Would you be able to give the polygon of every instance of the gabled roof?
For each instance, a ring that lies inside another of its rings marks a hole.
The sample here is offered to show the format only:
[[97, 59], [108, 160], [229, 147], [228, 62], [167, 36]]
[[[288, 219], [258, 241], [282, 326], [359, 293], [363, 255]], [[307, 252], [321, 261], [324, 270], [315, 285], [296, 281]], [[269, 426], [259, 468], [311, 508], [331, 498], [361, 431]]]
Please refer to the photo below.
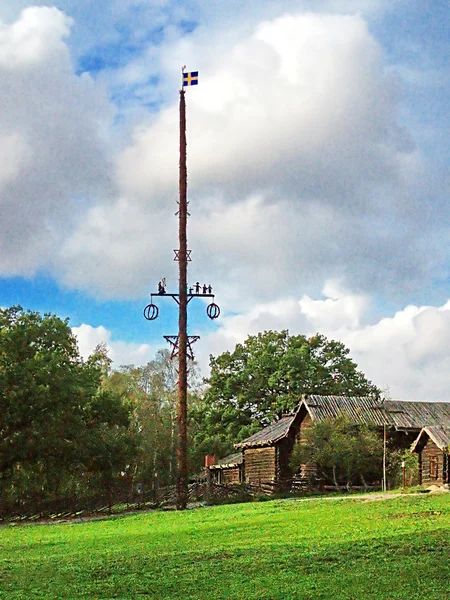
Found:
[[290, 415], [285, 416], [241, 442], [235, 444], [235, 448], [242, 448], [272, 445], [287, 436], [296, 417], [303, 406], [310, 415], [314, 422], [320, 422], [329, 419], [335, 419], [340, 416], [347, 416], [353, 423], [393, 427], [398, 430], [408, 430], [417, 431], [427, 426], [437, 426], [450, 427], [450, 403], [430, 402], [385, 401], [369, 396], [359, 397], [311, 395], [304, 395], [296, 412]]
[[356, 423], [371, 423], [382, 426], [385, 422], [385, 411], [382, 402], [373, 397], [357, 397], [309, 395], [303, 397], [299, 407], [299, 410], [304, 406], [314, 422], [321, 422], [328, 419], [335, 419], [341, 416], [347, 417]]
[[283, 417], [241, 442], [234, 444], [235, 448], [240, 448], [264, 446], [271, 445], [282, 439], [288, 435], [291, 426], [295, 418], [297, 413], [284, 416]]
[[435, 443], [437, 447], [443, 451], [448, 451], [450, 448], [450, 427], [435, 425], [437, 426], [432, 426], [424, 427], [421, 431], [419, 435], [411, 447], [411, 451], [415, 451], [420, 444], [426, 434], [434, 443]]
[[243, 460], [242, 452], [238, 452], [227, 456], [219, 460], [216, 464], [210, 465], [209, 469], [218, 469], [231, 468], [236, 467], [242, 464]]
[[303, 397], [299, 410], [303, 405], [311, 416], [312, 420], [318, 422], [328, 419], [333, 419], [343, 415], [347, 417], [356, 423], [372, 424], [381, 426], [386, 425], [400, 429], [414, 429], [418, 430], [426, 426], [437, 425], [450, 426], [450, 403], [393, 401], [389, 400], [383, 401], [373, 397], [356, 397], [311, 395]]

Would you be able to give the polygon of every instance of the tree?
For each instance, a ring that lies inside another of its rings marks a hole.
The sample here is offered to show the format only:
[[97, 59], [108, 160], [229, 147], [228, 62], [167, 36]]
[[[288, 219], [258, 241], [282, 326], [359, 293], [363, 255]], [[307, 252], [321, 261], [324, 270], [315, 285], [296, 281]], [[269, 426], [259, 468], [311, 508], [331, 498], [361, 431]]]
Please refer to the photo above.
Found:
[[[102, 384], [105, 389], [112, 390], [127, 398], [133, 408], [132, 431], [138, 449], [132, 466], [133, 480], [143, 484], [147, 491], [152, 490], [157, 494], [158, 487], [174, 484], [176, 480], [177, 426], [177, 388], [178, 376], [176, 370], [176, 362], [171, 359], [169, 351], [165, 349], [157, 352], [155, 358], [142, 368], [131, 365], [122, 366], [110, 372]], [[194, 404], [197, 396], [198, 380], [194, 362], [189, 367], [189, 381], [190, 385], [189, 406]]]
[[120, 396], [101, 388], [102, 371], [97, 354], [84, 362], [79, 354], [76, 339], [72, 333], [67, 320], [63, 321], [54, 315], [25, 311], [20, 306], [0, 310], [0, 496], [9, 500], [35, 496], [44, 499], [101, 485], [111, 486], [114, 479], [126, 466], [133, 451], [128, 432], [130, 409]]
[[295, 445], [291, 455], [290, 464], [291, 468], [294, 473], [306, 467], [306, 472], [314, 475], [314, 478], [333, 484], [337, 488], [344, 483], [349, 488], [357, 482], [367, 487], [367, 483], [381, 482], [382, 472], [383, 440], [378, 427], [362, 424], [355, 424], [345, 417], [315, 423], [307, 432], [304, 441]]
[[189, 416], [189, 436], [190, 440], [189, 451], [189, 462], [191, 471], [195, 473], [200, 471], [206, 454], [213, 454], [220, 458], [234, 452], [234, 443], [243, 439], [258, 431], [261, 427], [257, 420], [252, 421], [247, 414], [231, 405], [219, 406], [210, 403], [207, 397], [197, 397], [195, 401], [190, 401]]
[[302, 335], [291, 336], [285, 331], [266, 331], [255, 336], [249, 336], [243, 344], [238, 344], [233, 352], [225, 352], [217, 357], [210, 357], [211, 374], [208, 380], [209, 385], [203, 403], [191, 416], [196, 422], [196, 439], [204, 450], [208, 444], [211, 449], [218, 448], [231, 450], [234, 442], [240, 441], [258, 429], [296, 408], [302, 394], [365, 395], [378, 394], [378, 390], [363, 374], [349, 355], [349, 350], [339, 341], [330, 340], [319, 334], [309, 338]]

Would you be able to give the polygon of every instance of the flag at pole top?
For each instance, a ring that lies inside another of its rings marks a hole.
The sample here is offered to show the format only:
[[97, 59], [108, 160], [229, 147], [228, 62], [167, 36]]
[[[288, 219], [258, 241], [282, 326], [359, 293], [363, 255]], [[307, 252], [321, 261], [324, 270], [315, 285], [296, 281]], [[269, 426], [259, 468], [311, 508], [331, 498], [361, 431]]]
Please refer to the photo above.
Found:
[[183, 86], [187, 86], [198, 85], [198, 71], [194, 72], [183, 73]]

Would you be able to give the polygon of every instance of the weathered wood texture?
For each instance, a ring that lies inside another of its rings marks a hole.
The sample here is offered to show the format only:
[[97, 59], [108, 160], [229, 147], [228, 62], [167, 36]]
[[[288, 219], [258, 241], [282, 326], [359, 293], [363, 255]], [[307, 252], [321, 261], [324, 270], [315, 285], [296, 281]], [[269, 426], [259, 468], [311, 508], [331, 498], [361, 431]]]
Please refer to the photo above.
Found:
[[224, 469], [222, 471], [222, 479], [221, 483], [226, 484], [236, 484], [241, 482], [241, 470], [238, 466], [234, 468]]
[[296, 441], [299, 443], [303, 443], [307, 441], [308, 432], [313, 428], [313, 422], [310, 415], [306, 413], [300, 423]]
[[[308, 441], [308, 436], [313, 427], [313, 422], [311, 417], [308, 412], [304, 411], [301, 420], [299, 424], [298, 431], [296, 438], [296, 443], [304, 444]], [[313, 480], [316, 476], [317, 470], [315, 465], [309, 465], [304, 463], [299, 465], [299, 468], [297, 469], [297, 473], [301, 481], [309, 481]]]
[[[450, 417], [450, 403], [431, 403], [381, 402], [376, 398], [339, 397], [335, 396], [304, 396], [296, 413], [282, 416], [279, 420], [234, 446], [238, 449], [242, 449], [244, 456], [243, 481], [256, 486], [263, 484], [272, 488], [282, 489], [294, 476], [302, 483], [318, 480], [315, 465], [300, 465], [292, 470], [289, 463], [293, 445], [307, 442], [309, 432], [314, 425], [328, 419], [332, 420], [340, 416], [346, 417], [354, 423], [374, 425], [382, 437], [384, 425], [387, 425], [387, 433], [390, 445], [398, 449], [408, 449], [425, 423], [440, 423], [445, 425]], [[439, 472], [435, 482], [443, 481], [448, 483], [448, 459], [443, 453], [438, 462]]]
[[301, 407], [307, 405], [314, 422], [320, 422], [327, 419], [334, 419], [340, 416], [345, 416], [355, 423], [377, 425], [381, 427], [386, 424], [390, 428], [419, 431], [423, 427], [430, 425], [450, 425], [450, 403], [438, 402], [427, 402], [381, 401], [375, 397], [359, 397], [310, 395], [303, 397]]
[[295, 436], [289, 436], [284, 440], [283, 440], [277, 444], [276, 459], [276, 479], [278, 483], [282, 483], [284, 480], [292, 478], [292, 474], [289, 463], [290, 457], [292, 450], [293, 445], [295, 441]]
[[448, 477], [448, 455], [438, 448], [434, 442], [430, 439], [428, 439], [420, 454], [420, 465], [421, 483], [424, 485], [442, 485], [449, 482]]
[[268, 446], [270, 447], [256, 448], [246, 448], [244, 451], [244, 465], [245, 481], [252, 484], [257, 484], [276, 481], [277, 477], [276, 446]]

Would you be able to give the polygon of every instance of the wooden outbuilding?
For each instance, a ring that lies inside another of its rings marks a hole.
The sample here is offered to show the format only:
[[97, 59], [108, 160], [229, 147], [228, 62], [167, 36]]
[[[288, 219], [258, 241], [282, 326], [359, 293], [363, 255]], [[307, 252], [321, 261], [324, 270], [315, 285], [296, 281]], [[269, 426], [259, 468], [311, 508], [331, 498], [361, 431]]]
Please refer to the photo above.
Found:
[[220, 460], [215, 464], [208, 465], [209, 467], [212, 482], [223, 484], [237, 484], [243, 482], [243, 456], [241, 451], [227, 456]]
[[299, 420], [298, 412], [283, 416], [277, 421], [251, 436], [242, 442], [234, 444], [236, 448], [242, 450], [243, 460], [243, 480], [249, 484], [275, 491], [283, 487], [283, 482], [288, 480], [291, 476], [289, 465], [289, 457], [296, 440]]
[[450, 425], [448, 426], [428, 426], [423, 428], [412, 446], [412, 451], [417, 453], [419, 457], [419, 463], [420, 483], [424, 485], [436, 485], [441, 486], [450, 483]]
[[[298, 441], [304, 442], [307, 431], [313, 424], [344, 416], [354, 423], [370, 425], [378, 427], [381, 435], [385, 435], [391, 446], [401, 450], [410, 449], [412, 443], [424, 426], [430, 427], [444, 425], [450, 427], [450, 403], [434, 402], [415, 402], [387, 400], [383, 400], [373, 397], [353, 397], [312, 395], [303, 397], [298, 409], [300, 415]], [[299, 469], [301, 476], [306, 477], [310, 474], [311, 467], [300, 464]]]
[[[239, 481], [260, 487], [265, 490], [277, 491], [289, 486], [294, 474], [290, 468], [289, 463], [291, 452], [296, 443], [305, 441], [308, 429], [314, 424], [344, 416], [354, 423], [373, 425], [379, 428], [381, 435], [385, 434], [398, 448], [407, 449], [424, 427], [441, 425], [450, 428], [450, 403], [424, 402], [414, 402], [383, 400], [373, 397], [360, 397], [304, 395], [294, 413], [286, 415], [243, 441], [235, 444], [238, 453], [225, 458], [210, 468], [213, 479], [219, 482], [236, 481], [239, 473]], [[307, 468], [304, 464], [300, 470], [303, 477], [308, 475]]]

